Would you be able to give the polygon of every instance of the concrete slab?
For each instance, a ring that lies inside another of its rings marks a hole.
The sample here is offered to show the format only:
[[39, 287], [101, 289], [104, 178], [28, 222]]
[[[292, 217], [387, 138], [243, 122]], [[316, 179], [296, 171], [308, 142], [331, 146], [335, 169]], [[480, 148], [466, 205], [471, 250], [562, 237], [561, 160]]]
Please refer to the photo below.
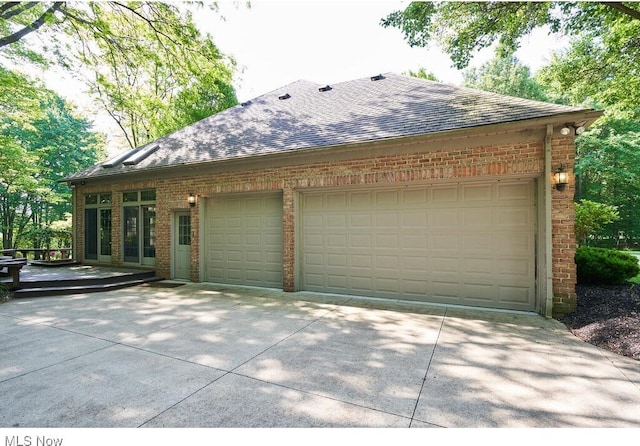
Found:
[[414, 409], [437, 337], [441, 319], [419, 315], [404, 315], [392, 312], [370, 309], [368, 314], [360, 312], [358, 317], [350, 311], [350, 317], [332, 320], [333, 314], [322, 320], [318, 321], [266, 351], [257, 358], [237, 369], [237, 373], [292, 388], [410, 418]]
[[108, 292], [22, 299], [0, 304], [0, 395], [11, 404], [0, 405], [0, 427], [475, 427], [636, 427], [640, 425], [640, 364], [581, 342], [558, 322], [529, 314], [494, 312], [424, 305], [415, 303], [205, 284], [189, 284], [175, 288], [136, 287]]
[[446, 319], [414, 418], [430, 423], [450, 427], [637, 427], [640, 420], [640, 406], [636, 394], [640, 389], [609, 361], [600, 349], [581, 342], [554, 320], [517, 318], [521, 323], [515, 324], [507, 318], [493, 321], [455, 318]]
[[146, 423], [143, 427], [209, 427], [240, 428], [259, 428], [267, 426], [272, 428], [363, 427], [409, 427], [410, 419], [316, 395], [291, 388], [232, 374], [228, 374], [200, 391], [192, 397], [185, 400]]
[[18, 377], [0, 382], [0, 393], [5, 401], [11, 401], [0, 409], [0, 426], [13, 427], [137, 427], [188, 397], [224, 374], [217, 370], [119, 345], [113, 345]]

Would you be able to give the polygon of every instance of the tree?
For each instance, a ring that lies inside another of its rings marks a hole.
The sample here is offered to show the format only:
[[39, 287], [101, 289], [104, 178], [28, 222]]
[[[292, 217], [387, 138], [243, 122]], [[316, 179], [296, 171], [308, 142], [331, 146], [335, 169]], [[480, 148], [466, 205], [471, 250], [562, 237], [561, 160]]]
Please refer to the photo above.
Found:
[[[15, 57], [25, 56], [26, 37], [33, 33], [47, 38], [49, 43], [42, 44], [44, 53], [56, 55], [54, 61], [85, 80], [100, 103], [121, 129], [131, 147], [135, 147], [237, 103], [234, 90], [231, 86], [234, 62], [219, 51], [209, 36], [203, 36], [196, 27], [188, 4], [153, 2], [0, 2], [0, 49], [6, 48], [5, 55]], [[32, 50], [28, 55], [30, 60], [36, 60]]]
[[543, 90], [543, 88], [532, 76], [529, 67], [522, 64], [513, 54], [506, 57], [496, 57], [490, 61], [485, 63], [479, 69], [473, 68], [465, 71], [463, 75], [464, 79], [464, 85], [468, 87], [516, 97], [542, 101], [549, 101], [548, 97]]
[[619, 19], [602, 32], [585, 31], [581, 36], [573, 40], [569, 49], [554, 54], [549, 65], [541, 70], [538, 76], [541, 81], [552, 87], [557, 92], [561, 92], [574, 103], [580, 103], [586, 100], [606, 107], [610, 113], [623, 114], [627, 117], [640, 118], [640, 77], [638, 71], [638, 61], [640, 61], [640, 20], [629, 22]]
[[67, 175], [95, 164], [103, 155], [103, 139], [91, 130], [91, 124], [85, 119], [77, 116], [72, 107], [53, 92], [19, 74], [0, 67], [0, 180], [0, 218], [4, 248], [16, 247], [23, 242], [27, 234], [46, 227], [54, 220], [63, 220], [65, 213], [71, 212], [70, 190], [58, 181]]
[[636, 121], [608, 116], [604, 116], [591, 129], [576, 140], [576, 201], [589, 200], [614, 206], [618, 209], [619, 218], [599, 233], [607, 240], [620, 243], [619, 234], [623, 235], [623, 243], [637, 243], [640, 239], [640, 229], [638, 225], [640, 218], [640, 209], [637, 198], [640, 194], [640, 123]]
[[[451, 58], [454, 66], [461, 70], [468, 65], [475, 52], [495, 44], [497, 53], [502, 56], [513, 54], [520, 44], [520, 38], [535, 29], [546, 27], [549, 32], [578, 37], [568, 57], [558, 55], [559, 60], [564, 61], [562, 75], [558, 77], [564, 88], [578, 88], [582, 90], [578, 95], [584, 96], [588, 92], [595, 99], [606, 105], [624, 102], [626, 108], [638, 108], [640, 101], [639, 77], [637, 71], [637, 61], [640, 54], [640, 8], [637, 3], [627, 2], [414, 2], [402, 11], [395, 11], [380, 21], [383, 26], [400, 28], [410, 46], [426, 46], [431, 43], [438, 43]], [[606, 82], [604, 95], [595, 95], [599, 90], [603, 90], [601, 82]]]
[[474, 52], [487, 47], [497, 42], [503, 55], [514, 53], [519, 46], [519, 39], [533, 30], [545, 26], [549, 27], [550, 32], [568, 35], [576, 35], [587, 30], [597, 33], [605, 31], [611, 24], [621, 21], [629, 23], [640, 19], [640, 11], [634, 3], [610, 2], [492, 2], [413, 2], [402, 11], [393, 12], [381, 20], [381, 24], [386, 27], [392, 26], [400, 28], [410, 46], [427, 46], [432, 40], [437, 40], [451, 57], [456, 67], [461, 69], [467, 66]]
[[580, 200], [576, 205], [575, 228], [575, 234], [579, 244], [584, 246], [588, 245], [589, 239], [597, 237], [600, 230], [607, 225], [618, 220], [619, 216], [617, 208], [613, 206], [595, 202], [588, 200]]
[[420, 78], [436, 82], [440, 82], [440, 81], [431, 71], [427, 72], [425, 68], [423, 66], [416, 71], [409, 70], [406, 74], [406, 75], [413, 77]]

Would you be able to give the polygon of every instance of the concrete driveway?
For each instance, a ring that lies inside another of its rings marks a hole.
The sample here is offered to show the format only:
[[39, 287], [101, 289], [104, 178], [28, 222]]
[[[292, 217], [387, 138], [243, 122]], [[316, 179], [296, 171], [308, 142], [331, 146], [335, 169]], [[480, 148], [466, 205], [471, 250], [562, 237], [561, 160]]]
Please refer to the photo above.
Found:
[[13, 300], [0, 306], [0, 396], [0, 427], [510, 427], [637, 427], [640, 422], [640, 363], [583, 343], [571, 335], [559, 322], [533, 315], [466, 310], [387, 301], [203, 284], [188, 284], [175, 288], [140, 286], [112, 292]]

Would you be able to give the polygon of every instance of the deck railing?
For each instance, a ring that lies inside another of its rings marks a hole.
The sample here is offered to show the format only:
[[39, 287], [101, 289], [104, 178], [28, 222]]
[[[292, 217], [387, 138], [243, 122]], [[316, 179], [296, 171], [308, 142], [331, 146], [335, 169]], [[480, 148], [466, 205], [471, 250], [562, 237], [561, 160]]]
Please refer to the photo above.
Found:
[[28, 260], [44, 260], [48, 261], [60, 259], [64, 260], [72, 258], [72, 248], [17, 248], [15, 249], [4, 249], [0, 250], [0, 256], [15, 258], [24, 258]]

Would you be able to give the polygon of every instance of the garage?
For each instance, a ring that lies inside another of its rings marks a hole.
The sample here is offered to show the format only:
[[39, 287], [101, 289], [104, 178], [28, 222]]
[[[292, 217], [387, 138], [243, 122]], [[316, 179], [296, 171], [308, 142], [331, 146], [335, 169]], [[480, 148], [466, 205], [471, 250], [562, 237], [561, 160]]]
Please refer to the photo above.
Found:
[[219, 283], [278, 288], [282, 288], [282, 193], [266, 193], [264, 194], [233, 194], [216, 196], [206, 199], [205, 236], [205, 281]]
[[535, 310], [535, 260], [536, 216], [534, 179], [522, 179], [475, 183], [449, 183], [419, 186], [317, 190], [302, 193], [300, 201], [301, 212], [299, 257], [300, 261], [300, 288], [305, 290], [491, 308], [530, 311]]

